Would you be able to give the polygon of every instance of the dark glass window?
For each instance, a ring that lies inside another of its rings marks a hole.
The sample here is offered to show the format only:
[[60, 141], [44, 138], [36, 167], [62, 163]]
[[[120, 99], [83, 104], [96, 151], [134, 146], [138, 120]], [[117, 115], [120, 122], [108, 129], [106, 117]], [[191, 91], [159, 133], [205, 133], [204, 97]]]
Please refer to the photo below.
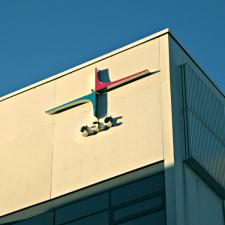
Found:
[[164, 173], [163, 172], [149, 176], [111, 188], [110, 187], [104, 192], [87, 197], [55, 209], [53, 211], [19, 222], [13, 224], [19, 225], [59, 225], [63, 224], [68, 225], [114, 225], [118, 224], [123, 225], [148, 225], [153, 224], [162, 225], [166, 225], [165, 204], [165, 194]]
[[17, 223], [13, 223], [16, 225], [53, 225], [54, 223], [54, 216], [53, 212], [50, 212], [46, 213], [33, 217], [30, 219], [25, 220]]

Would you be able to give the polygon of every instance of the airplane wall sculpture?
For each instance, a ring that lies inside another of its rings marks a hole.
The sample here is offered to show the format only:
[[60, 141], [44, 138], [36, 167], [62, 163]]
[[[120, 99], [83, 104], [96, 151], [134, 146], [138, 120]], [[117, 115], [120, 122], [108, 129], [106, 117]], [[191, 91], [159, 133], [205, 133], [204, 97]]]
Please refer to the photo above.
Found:
[[[92, 104], [94, 117], [95, 116], [99, 121], [99, 115], [98, 110], [99, 102], [98, 100], [100, 95], [101, 95], [108, 92], [125, 85], [129, 83], [145, 77], [154, 73], [158, 72], [159, 71], [151, 72], [147, 69], [131, 75], [129, 76], [124, 77], [115, 81], [104, 82], [100, 81], [99, 74], [100, 71], [96, 68], [95, 69], [95, 90], [91, 90], [91, 92], [90, 93], [86, 95], [68, 102], [59, 106], [53, 108], [45, 112], [49, 114], [49, 115], [53, 115], [78, 106], [82, 104], [89, 103], [89, 102]], [[83, 136], [88, 136], [91, 134], [95, 134], [100, 131], [103, 130], [110, 128], [113, 124], [113, 119], [111, 116], [105, 118], [105, 123], [104, 127], [98, 120], [94, 122], [92, 127], [84, 126], [81, 129]]]

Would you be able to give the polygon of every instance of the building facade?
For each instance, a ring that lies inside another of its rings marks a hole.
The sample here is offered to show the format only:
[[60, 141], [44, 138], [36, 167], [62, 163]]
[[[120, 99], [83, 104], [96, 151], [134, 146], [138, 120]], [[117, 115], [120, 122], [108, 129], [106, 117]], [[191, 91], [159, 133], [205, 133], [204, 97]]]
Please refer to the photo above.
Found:
[[1, 172], [0, 189], [0, 224], [9, 224], [24, 225], [33, 224], [52, 225], [56, 224], [79, 225], [112, 225], [116, 224], [127, 225], [146, 225], [150, 224], [169, 225], [224, 225], [225, 171], [225, 97], [189, 55], [166, 29], [160, 32], [93, 60], [1, 98], [0, 105], [1, 138], [0, 143]]

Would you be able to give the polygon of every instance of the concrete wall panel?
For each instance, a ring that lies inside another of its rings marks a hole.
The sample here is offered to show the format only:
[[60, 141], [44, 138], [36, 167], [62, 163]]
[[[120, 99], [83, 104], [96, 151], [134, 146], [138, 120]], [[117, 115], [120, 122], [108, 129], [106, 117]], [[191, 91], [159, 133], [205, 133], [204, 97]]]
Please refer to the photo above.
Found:
[[114, 117], [121, 116], [122, 125], [110, 129], [97, 135], [86, 138], [82, 137], [79, 131], [81, 126], [92, 123], [94, 119], [91, 104], [86, 104], [55, 115], [48, 115], [45, 111], [87, 94], [94, 88], [94, 72], [95, 68], [102, 70], [108, 69], [111, 81], [148, 69], [148, 71], [160, 71], [159, 52], [159, 37], [125, 50], [119, 53], [73, 71], [64, 76], [24, 91], [1, 101], [0, 106], [1, 137], [0, 142], [0, 156], [1, 160], [0, 167], [1, 174], [0, 187], [0, 211], [1, 215], [17, 210], [92, 184], [163, 159], [162, 128], [161, 117], [162, 113], [161, 104], [161, 76], [160, 72], [109, 92], [107, 98], [107, 108], [108, 114]]
[[[211, 204], [209, 198], [212, 198], [212, 205], [219, 199], [210, 194], [205, 194], [205, 199], [200, 198], [196, 188], [190, 182], [192, 181], [187, 182], [183, 164], [183, 160], [191, 156], [195, 158], [217, 181], [224, 186], [224, 143], [224, 124], [224, 98], [214, 85], [210, 81], [189, 55], [184, 51], [174, 39], [170, 36], [170, 63], [171, 85], [173, 120], [173, 132], [175, 167], [174, 171], [175, 177], [176, 201], [176, 205], [177, 224], [181, 225], [192, 224], [218, 224], [212, 221], [217, 219], [213, 208], [214, 217], [205, 204]], [[187, 199], [191, 199], [191, 203], [187, 206]], [[185, 214], [189, 209], [190, 215]], [[205, 188], [199, 185], [199, 189]], [[200, 213], [201, 207], [202, 207], [201, 215], [197, 215]], [[187, 224], [188, 217], [190, 220]], [[221, 219], [218, 223], [221, 224]], [[221, 211], [217, 208], [218, 212]], [[215, 209], [217, 207], [215, 203]]]
[[1, 132], [0, 147], [0, 157], [1, 161], [0, 166], [0, 214], [4, 214], [39, 202], [50, 198], [51, 180], [52, 143], [53, 125], [53, 119], [47, 116], [45, 112], [46, 107], [52, 106], [54, 94], [54, 83], [36, 88], [21, 94], [0, 103]]
[[212, 191], [199, 177], [195, 175], [195, 173], [185, 166], [185, 189], [186, 197], [185, 224], [188, 225], [209, 225], [213, 224], [222, 225], [224, 224], [223, 201], [216, 196]]

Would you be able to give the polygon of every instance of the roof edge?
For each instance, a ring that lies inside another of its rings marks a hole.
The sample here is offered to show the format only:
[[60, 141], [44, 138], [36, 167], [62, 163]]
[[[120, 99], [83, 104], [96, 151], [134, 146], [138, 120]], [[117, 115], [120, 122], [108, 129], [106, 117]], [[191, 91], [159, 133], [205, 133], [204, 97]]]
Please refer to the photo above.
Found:
[[211, 76], [206, 73], [199, 64], [189, 53], [171, 33], [172, 32], [168, 32], [170, 37], [175, 41], [178, 45], [185, 53], [197, 67], [204, 75], [207, 79], [213, 86], [218, 92], [218, 93], [222, 95], [223, 98], [225, 98], [225, 94], [216, 84], [211, 77]]
[[31, 89], [35, 88], [44, 84], [52, 81], [62, 77], [72, 72], [76, 71], [93, 64], [97, 62], [101, 61], [105, 59], [113, 56], [122, 52], [130, 49], [144, 43], [154, 39], [163, 35], [169, 33], [169, 27], [158, 32], [146, 37], [132, 43], [120, 48], [108, 53], [81, 64], [71, 68], [59, 73], [49, 77], [45, 79], [35, 83], [27, 86], [23, 88], [8, 94], [1, 97], [0, 98], [0, 102], [17, 95], [27, 91]]

